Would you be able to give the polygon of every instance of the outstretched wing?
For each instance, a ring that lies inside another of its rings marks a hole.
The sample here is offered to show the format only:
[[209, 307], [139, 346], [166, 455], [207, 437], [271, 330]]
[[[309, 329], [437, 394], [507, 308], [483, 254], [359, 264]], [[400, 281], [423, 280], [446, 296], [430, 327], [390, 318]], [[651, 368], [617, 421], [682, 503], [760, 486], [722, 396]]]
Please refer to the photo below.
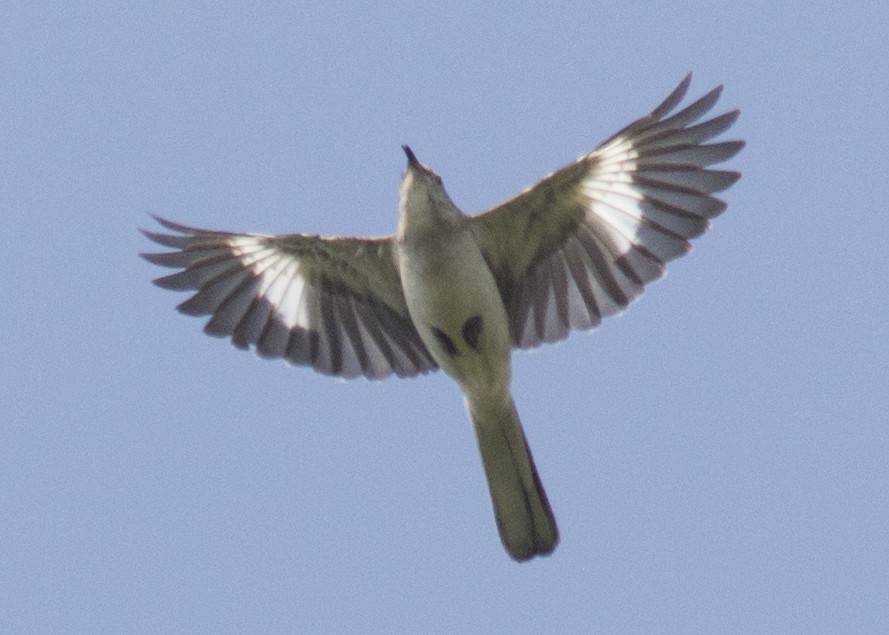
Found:
[[291, 363], [311, 366], [321, 373], [349, 378], [362, 375], [375, 380], [390, 375], [411, 376], [437, 368], [409, 317], [389, 238], [368, 239], [298, 235], [275, 236], [209, 231], [181, 225], [155, 217], [159, 223], [176, 234], [142, 231], [149, 239], [178, 251], [141, 255], [154, 264], [183, 269], [177, 273], [154, 280], [161, 288], [198, 291], [177, 308], [188, 315], [212, 315], [203, 330], [212, 336], [229, 337], [239, 349], [254, 345], [258, 356], [285, 359]]
[[721, 86], [677, 113], [667, 116], [684, 97], [690, 81], [690, 74], [653, 113], [632, 123], [589, 154], [555, 172], [516, 197], [473, 219], [473, 228], [481, 248], [493, 272], [508, 313], [514, 346], [525, 348], [562, 339], [572, 330], [598, 326], [602, 318], [618, 313], [642, 293], [644, 284], [663, 275], [667, 262], [689, 251], [689, 240], [705, 232], [711, 220], [727, 206], [712, 194], [726, 189], [741, 176], [736, 172], [707, 169], [734, 156], [745, 145], [742, 141], [703, 143], [728, 129], [740, 114], [736, 110], [695, 125], [717, 102]]

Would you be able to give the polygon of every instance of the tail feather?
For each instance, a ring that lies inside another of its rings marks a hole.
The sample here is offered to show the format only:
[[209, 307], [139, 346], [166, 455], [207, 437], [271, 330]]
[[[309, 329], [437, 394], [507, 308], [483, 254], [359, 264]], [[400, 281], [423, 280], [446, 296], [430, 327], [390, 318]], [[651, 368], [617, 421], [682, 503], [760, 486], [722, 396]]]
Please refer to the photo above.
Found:
[[536, 469], [513, 402], [509, 400], [506, 406], [494, 407], [469, 403], [469, 408], [486, 474], [498, 528], [504, 547], [514, 559], [521, 561], [537, 555], [550, 553], [558, 543], [559, 538], [557, 525]]

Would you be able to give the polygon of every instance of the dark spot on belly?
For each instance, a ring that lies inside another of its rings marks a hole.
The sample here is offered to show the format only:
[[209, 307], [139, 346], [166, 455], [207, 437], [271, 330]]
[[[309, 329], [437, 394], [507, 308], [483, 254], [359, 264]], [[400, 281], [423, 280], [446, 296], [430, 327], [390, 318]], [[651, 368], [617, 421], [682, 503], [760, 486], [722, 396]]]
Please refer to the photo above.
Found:
[[478, 352], [480, 349], [480, 338], [483, 327], [482, 317], [479, 315], [468, 318], [462, 328], [462, 332], [463, 338], [472, 349]]
[[452, 357], [456, 356], [458, 354], [458, 350], [450, 337], [443, 331], [433, 326], [431, 329], [439, 344], [446, 354]]

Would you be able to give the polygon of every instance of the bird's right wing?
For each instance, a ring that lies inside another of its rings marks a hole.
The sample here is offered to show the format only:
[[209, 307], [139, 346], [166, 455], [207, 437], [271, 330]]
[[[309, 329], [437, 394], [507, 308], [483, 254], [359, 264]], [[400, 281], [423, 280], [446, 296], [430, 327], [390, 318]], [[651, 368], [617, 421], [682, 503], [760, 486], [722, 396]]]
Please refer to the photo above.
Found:
[[212, 315], [204, 329], [210, 336], [229, 337], [239, 349], [254, 345], [258, 356], [285, 359], [293, 364], [308, 365], [321, 373], [349, 378], [360, 375], [377, 380], [393, 373], [404, 378], [438, 368], [410, 320], [389, 238], [370, 239], [305, 235], [268, 236], [203, 230], [155, 218], [162, 225], [176, 234], [143, 232], [149, 239], [178, 251], [142, 255], [152, 263], [184, 270], [155, 280], [160, 287], [198, 292], [177, 307], [188, 315]]
[[722, 88], [717, 88], [679, 112], [668, 116], [686, 93], [690, 75], [651, 114], [632, 123], [589, 154], [554, 173], [512, 199], [471, 220], [474, 233], [495, 278], [508, 313], [513, 345], [524, 348], [563, 339], [570, 330], [596, 327], [603, 317], [618, 313], [641, 293], [645, 284], [663, 275], [667, 262], [689, 251], [689, 240], [705, 231], [711, 218], [725, 210], [725, 203], [712, 195], [730, 186], [740, 177], [739, 173], [708, 168], [732, 157], [745, 145], [739, 141], [703, 143], [728, 129], [739, 115], [736, 110], [696, 124], [715, 104]]

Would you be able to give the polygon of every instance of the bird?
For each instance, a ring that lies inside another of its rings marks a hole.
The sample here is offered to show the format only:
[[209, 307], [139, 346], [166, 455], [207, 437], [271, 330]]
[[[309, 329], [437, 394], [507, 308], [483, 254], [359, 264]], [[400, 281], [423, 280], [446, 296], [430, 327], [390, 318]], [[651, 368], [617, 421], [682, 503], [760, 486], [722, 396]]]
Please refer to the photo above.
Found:
[[741, 140], [711, 141], [736, 123], [738, 109], [701, 121], [721, 97], [722, 85], [677, 112], [691, 82], [691, 73], [651, 113], [632, 122], [593, 150], [495, 207], [474, 216], [463, 213], [450, 198], [439, 175], [419, 161], [410, 147], [402, 146], [408, 162], [399, 189], [398, 221], [394, 234], [383, 237], [322, 236], [315, 234], [272, 235], [205, 230], [153, 216], [166, 232], [141, 230], [150, 240], [174, 251], [139, 254], [152, 263], [179, 270], [153, 281], [162, 288], [194, 293], [176, 308], [187, 316], [210, 316], [203, 329], [208, 335], [229, 338], [233, 346], [341, 378], [410, 377], [441, 369], [458, 383], [476, 436], [499, 535], [507, 554], [519, 562], [550, 554], [560, 541], [557, 523], [540, 478], [511, 393], [511, 356], [513, 349], [528, 349], [565, 339], [571, 331], [593, 329], [606, 317], [621, 313], [650, 282], [663, 276], [668, 262], [690, 251], [690, 240], [704, 233], [727, 204], [713, 194], [726, 190], [740, 178], [740, 172], [711, 167], [734, 157], [745, 145]]

